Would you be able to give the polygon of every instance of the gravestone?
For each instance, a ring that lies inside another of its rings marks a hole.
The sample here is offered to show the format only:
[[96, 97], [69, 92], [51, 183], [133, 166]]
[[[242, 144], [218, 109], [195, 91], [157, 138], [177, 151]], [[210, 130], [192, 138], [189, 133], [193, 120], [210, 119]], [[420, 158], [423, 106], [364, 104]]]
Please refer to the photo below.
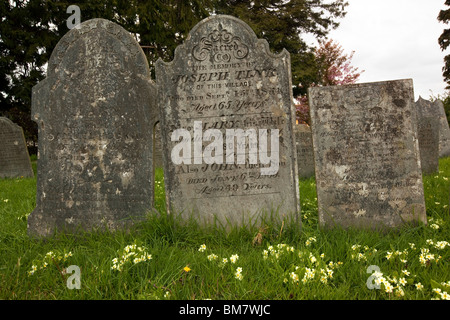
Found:
[[296, 124], [295, 129], [295, 133], [297, 153], [298, 172], [300, 178], [308, 178], [313, 177], [315, 173], [314, 160], [313, 148], [311, 128], [305, 124]]
[[439, 118], [435, 117], [419, 116], [418, 119], [418, 135], [420, 154], [422, 172], [425, 174], [429, 174], [434, 173], [439, 171], [439, 129], [440, 123]]
[[34, 173], [32, 169], [31, 163], [27, 148], [23, 130], [21, 127], [14, 123], [9, 119], [5, 117], [0, 117], [0, 178], [34, 177]]
[[144, 219], [153, 204], [152, 127], [157, 116], [155, 106], [156, 88], [151, 81], [147, 60], [139, 45], [129, 33], [117, 24], [103, 19], [92, 19], [71, 30], [59, 41], [52, 54], [48, 66], [48, 76], [32, 89], [32, 115], [39, 128], [39, 150], [36, 207], [28, 219], [29, 234], [35, 236], [47, 236], [57, 231], [76, 232], [81, 231], [126, 229], [135, 222]]
[[327, 228], [339, 226], [344, 228], [383, 229], [398, 227], [407, 222], [426, 222], [426, 216], [417, 132], [417, 122], [413, 96], [413, 81], [409, 79], [341, 86], [319, 87], [309, 89], [314, 150], [316, 169], [316, 181], [320, 226]]
[[450, 130], [449, 126], [442, 101], [438, 100], [431, 102], [420, 97], [416, 102], [416, 107], [418, 112], [418, 116], [436, 117], [440, 120], [439, 131], [439, 158], [450, 156]]
[[158, 97], [162, 132], [166, 195], [169, 212], [195, 218], [203, 225], [218, 222], [227, 226], [243, 224], [260, 219], [264, 215], [275, 212], [274, 219], [298, 219], [300, 208], [295, 143], [293, 128], [295, 124], [295, 113], [292, 104], [290, 57], [286, 50], [277, 55], [271, 53], [266, 40], [259, 40], [249, 26], [239, 19], [229, 16], [217, 15], [204, 19], [192, 29], [184, 44], [176, 49], [173, 62], [168, 63], [158, 60], [156, 66], [156, 75], [159, 91]]

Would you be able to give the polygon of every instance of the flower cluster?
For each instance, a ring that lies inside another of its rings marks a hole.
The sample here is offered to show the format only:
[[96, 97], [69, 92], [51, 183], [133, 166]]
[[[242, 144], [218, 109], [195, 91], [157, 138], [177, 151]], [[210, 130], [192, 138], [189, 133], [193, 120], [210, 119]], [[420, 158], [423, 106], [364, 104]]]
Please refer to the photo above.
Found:
[[[293, 247], [285, 244], [279, 244], [275, 246], [271, 245], [268, 246], [267, 250], [263, 250], [263, 259], [270, 261], [277, 270], [281, 268], [287, 269], [283, 282], [285, 283], [290, 282], [297, 285], [301, 282], [305, 284], [317, 278], [322, 284], [327, 284], [329, 279], [333, 279], [334, 269], [342, 264], [342, 262], [324, 262], [325, 254], [314, 253], [308, 250], [297, 250]], [[304, 244], [309, 247], [316, 242], [316, 237], [309, 237]]]
[[[401, 271], [401, 275], [399, 276], [394, 275], [392, 276], [385, 275], [381, 272], [377, 271], [373, 273], [374, 278], [374, 282], [378, 289], [380, 289], [389, 294], [394, 294], [398, 297], [403, 297], [405, 294], [405, 287], [409, 284], [413, 284], [414, 282], [413, 278], [408, 270], [405, 269]], [[423, 290], [423, 285], [419, 282], [414, 285], [418, 291]]]
[[[425, 247], [420, 249], [419, 261], [421, 265], [425, 266], [429, 266], [432, 262], [438, 263], [442, 257], [442, 256], [436, 253], [432, 253], [429, 248]], [[450, 245], [447, 241], [435, 241], [431, 239], [427, 239], [426, 243], [432, 248], [430, 249], [443, 250]]]
[[241, 281], [243, 278], [242, 272], [242, 268], [240, 267], [238, 267], [237, 269], [236, 267], [235, 278]]
[[[229, 257], [224, 257], [220, 259], [219, 258], [219, 256], [213, 253], [212, 253], [207, 256], [207, 259], [212, 262], [217, 260], [221, 261], [219, 263], [219, 267], [224, 268], [228, 263], [229, 262], [232, 264], [236, 264], [239, 258], [239, 254], [234, 254]], [[243, 279], [242, 268], [243, 267], [237, 267], [234, 273], [234, 276], [236, 279], [241, 281]], [[203, 252], [207, 251], [206, 250], [206, 245], [204, 244], [202, 245], [201, 245], [198, 251]]]
[[286, 253], [290, 253], [295, 251], [295, 247], [289, 246], [285, 244], [279, 244], [275, 246], [269, 245], [267, 250], [263, 250], [263, 258], [264, 260], [268, 259], [277, 260]]
[[111, 260], [113, 264], [111, 268], [113, 270], [122, 271], [125, 264], [130, 263], [135, 264], [153, 259], [151, 255], [147, 253], [146, 248], [137, 246], [135, 243], [131, 245], [127, 245], [122, 251], [119, 257]]
[[432, 291], [438, 295], [433, 299], [436, 300], [441, 300], [439, 299], [446, 300], [450, 300], [450, 294], [447, 292], [449, 290], [446, 288], [449, 288], [450, 290], [450, 281], [446, 282], [442, 282], [441, 281], [440, 286], [445, 289], [438, 288], [434, 288]]
[[352, 250], [351, 257], [352, 260], [363, 261], [367, 261], [368, 256], [370, 256], [374, 255], [377, 251], [378, 250], [374, 248], [372, 249], [367, 246], [362, 246], [358, 244], [354, 244], [356, 245], [352, 245], [351, 250]]
[[64, 262], [70, 257], [72, 257], [72, 252], [56, 252], [51, 251], [47, 252], [42, 260], [35, 260], [32, 265], [30, 270], [27, 272], [30, 277], [32, 275], [38, 270], [46, 269], [50, 264], [56, 264], [59, 262]]

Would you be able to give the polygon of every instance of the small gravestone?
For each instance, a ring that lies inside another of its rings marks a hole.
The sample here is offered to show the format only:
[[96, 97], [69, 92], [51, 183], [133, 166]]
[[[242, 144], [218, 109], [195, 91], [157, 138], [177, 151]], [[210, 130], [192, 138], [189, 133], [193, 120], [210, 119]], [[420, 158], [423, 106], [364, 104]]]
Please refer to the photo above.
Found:
[[317, 192], [320, 225], [327, 228], [336, 226], [369, 229], [383, 229], [400, 226], [407, 222], [426, 222], [426, 216], [417, 132], [417, 122], [413, 96], [413, 82], [409, 79], [402, 80], [330, 87], [318, 87], [309, 89], [314, 150], [316, 167]]
[[441, 158], [450, 156], [450, 130], [449, 126], [442, 101], [438, 100], [431, 102], [420, 97], [416, 102], [416, 107], [418, 112], [418, 116], [435, 117], [439, 119], [439, 157]]
[[429, 174], [434, 173], [439, 171], [439, 119], [435, 117], [418, 116], [418, 134], [420, 154], [422, 172], [425, 174]]
[[115, 230], [129, 227], [132, 223], [144, 219], [153, 204], [152, 128], [156, 118], [155, 107], [156, 89], [150, 79], [150, 74], [146, 58], [139, 45], [130, 34], [117, 24], [103, 19], [94, 19], [82, 23], [79, 28], [72, 29], [59, 41], [50, 58], [47, 78], [33, 88], [32, 105], [32, 114], [39, 127], [39, 149], [36, 208], [28, 218], [29, 234], [35, 236], [47, 236], [58, 230], [72, 232], [99, 229]]
[[313, 177], [315, 173], [314, 160], [313, 148], [311, 128], [305, 124], [296, 124], [294, 132], [295, 132], [296, 143], [297, 153], [298, 173], [300, 178], [308, 178]]
[[24, 135], [22, 128], [5, 117], [0, 117], [0, 178], [34, 177], [34, 173], [32, 169], [30, 158], [28, 152]]
[[185, 43], [176, 49], [173, 62], [168, 63], [158, 60], [156, 67], [156, 77], [159, 89], [160, 114], [163, 148], [166, 194], [169, 211], [184, 217], [195, 216], [203, 225], [217, 221], [224, 225], [243, 225], [273, 211], [275, 219], [298, 218], [299, 209], [299, 195], [294, 132], [295, 113], [292, 104], [290, 57], [286, 50], [277, 55], [271, 53], [266, 40], [259, 40], [249, 26], [239, 19], [230, 16], [216, 15], [203, 20], [192, 29]]

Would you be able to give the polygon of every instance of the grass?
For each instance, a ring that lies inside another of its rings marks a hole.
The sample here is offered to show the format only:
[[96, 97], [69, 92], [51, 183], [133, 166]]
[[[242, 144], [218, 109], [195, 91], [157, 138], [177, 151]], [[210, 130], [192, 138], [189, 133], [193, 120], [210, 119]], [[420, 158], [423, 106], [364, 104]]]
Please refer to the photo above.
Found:
[[[182, 225], [177, 218], [164, 214], [164, 191], [161, 169], [156, 174], [156, 207], [162, 214], [150, 216], [130, 232], [97, 232], [75, 235], [60, 234], [47, 240], [32, 240], [27, 235], [27, 216], [35, 208], [36, 179], [0, 179], [0, 299], [56, 299], [60, 300], [83, 299], [212, 299], [243, 300], [339, 299], [352, 300], [356, 299], [375, 300], [403, 299], [410, 300], [448, 299], [450, 291], [450, 247], [448, 243], [450, 232], [449, 201], [450, 175], [450, 158], [442, 158], [439, 173], [423, 177], [428, 220], [428, 225], [410, 226], [384, 233], [356, 230], [321, 230], [318, 225], [317, 203], [314, 179], [301, 180], [300, 187], [303, 226], [300, 233], [292, 224], [276, 225], [267, 224], [264, 229], [250, 228], [234, 228], [228, 232], [212, 227], [208, 230], [200, 229], [194, 221]], [[79, 266], [81, 272], [80, 289], [69, 289], [66, 283], [73, 284], [74, 274], [63, 272], [71, 265]], [[368, 271], [369, 265], [379, 272]], [[260, 243], [254, 241], [258, 235]]]

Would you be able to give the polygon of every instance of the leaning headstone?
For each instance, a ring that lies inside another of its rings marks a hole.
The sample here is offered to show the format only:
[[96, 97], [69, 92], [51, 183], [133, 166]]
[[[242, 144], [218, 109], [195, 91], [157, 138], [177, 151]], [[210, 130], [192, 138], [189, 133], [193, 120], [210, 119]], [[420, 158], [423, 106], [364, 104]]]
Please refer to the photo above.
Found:
[[340, 226], [344, 228], [383, 229], [402, 226], [405, 222], [426, 222], [426, 216], [417, 132], [417, 121], [414, 107], [413, 82], [408, 80], [401, 80], [341, 86], [310, 88], [309, 92], [316, 171], [317, 193], [320, 225], [326, 228]]
[[130, 34], [117, 24], [103, 19], [94, 19], [85, 22], [68, 32], [57, 44], [49, 61], [47, 78], [33, 88], [32, 103], [32, 115], [39, 127], [39, 148], [36, 207], [28, 219], [29, 234], [35, 236], [46, 236], [58, 231], [76, 232], [81, 231], [126, 229], [135, 222], [144, 219], [153, 204], [152, 123], [156, 117], [155, 108], [156, 88], [151, 81], [147, 60], [139, 45]]
[[295, 132], [296, 143], [297, 153], [298, 173], [300, 178], [308, 178], [313, 177], [315, 173], [312, 134], [310, 126], [303, 124], [296, 124], [294, 132]]
[[285, 50], [278, 55], [272, 54], [266, 41], [258, 38], [248, 25], [232, 16], [216, 15], [203, 20], [192, 29], [185, 43], [176, 49], [174, 60], [168, 64], [159, 59], [156, 65], [156, 75], [159, 91], [158, 97], [162, 132], [166, 194], [169, 211], [184, 217], [193, 216], [202, 224], [217, 222], [227, 226], [245, 224], [272, 213], [275, 219], [293, 218], [299, 219], [299, 194], [294, 134], [295, 114], [292, 104], [290, 61], [289, 53]]
[[431, 102], [420, 97], [416, 102], [416, 106], [419, 116], [433, 117], [437, 117], [440, 121], [439, 130], [439, 158], [450, 156], [450, 130], [449, 126], [442, 101], [438, 100]]
[[439, 126], [440, 120], [436, 117], [418, 116], [418, 135], [420, 154], [422, 172], [425, 174], [429, 174], [434, 173], [439, 171]]
[[30, 158], [28, 153], [25, 139], [23, 129], [6, 117], [0, 117], [0, 178], [34, 177], [34, 173], [32, 169]]

